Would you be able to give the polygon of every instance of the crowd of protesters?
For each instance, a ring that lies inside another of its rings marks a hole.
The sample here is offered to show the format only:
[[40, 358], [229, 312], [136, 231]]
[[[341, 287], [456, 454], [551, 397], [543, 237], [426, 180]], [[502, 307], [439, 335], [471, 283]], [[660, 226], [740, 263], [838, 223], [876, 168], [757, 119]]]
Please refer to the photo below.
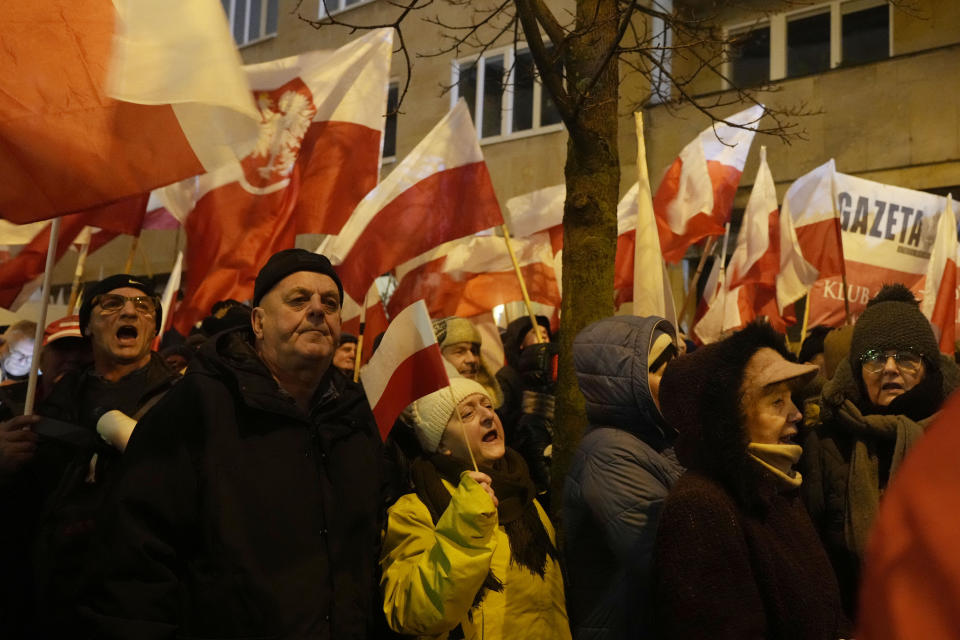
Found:
[[[354, 379], [358, 338], [340, 331], [343, 289], [335, 269], [323, 255], [290, 249], [271, 256], [256, 277], [252, 305], [223, 300], [186, 341], [152, 350], [165, 313], [149, 282], [128, 274], [113, 275], [87, 288], [78, 315], [57, 320], [43, 334], [37, 411], [21, 416], [36, 326], [20, 322], [4, 332], [0, 346], [0, 627], [1, 638], [220, 638], [733, 639], [948, 638], [960, 627], [951, 537], [957, 530], [955, 500], [957, 430], [938, 415], [960, 380], [955, 360], [939, 354], [934, 332], [908, 289], [884, 286], [852, 328], [812, 330], [797, 359], [768, 324], [754, 323], [714, 344], [689, 350], [664, 318], [620, 316], [594, 322], [574, 337], [573, 360], [588, 419], [559, 497], [550, 495], [557, 347], [547, 317], [514, 319], [502, 335], [506, 360], [500, 368], [481, 354], [482, 335], [467, 318], [436, 318], [433, 332], [452, 373], [449, 386], [411, 403], [383, 443], [361, 386]], [[935, 490], [919, 502], [927, 469], [910, 455], [916, 443], [929, 461]], [[561, 498], [559, 537], [547, 512]]]

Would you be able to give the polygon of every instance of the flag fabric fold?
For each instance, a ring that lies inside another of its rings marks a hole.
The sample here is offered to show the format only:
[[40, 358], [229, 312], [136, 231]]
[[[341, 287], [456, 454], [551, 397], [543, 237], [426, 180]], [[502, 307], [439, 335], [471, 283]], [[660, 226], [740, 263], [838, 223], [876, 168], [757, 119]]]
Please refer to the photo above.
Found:
[[457, 104], [387, 177], [361, 201], [342, 230], [325, 250], [335, 265], [347, 292], [357, 300], [364, 295], [377, 276], [446, 242], [503, 224], [503, 218], [466, 104], [462, 99]]
[[[361, 363], [368, 362], [373, 353], [373, 346], [375, 338], [386, 330], [389, 323], [383, 303], [374, 284], [366, 301], [367, 305], [364, 316], [363, 340], [362, 353]], [[361, 333], [361, 306], [346, 294], [342, 310], [341, 330], [359, 337]]]
[[956, 215], [953, 210], [952, 195], [946, 198], [946, 206], [941, 215], [938, 223], [935, 241], [926, 273], [921, 309], [933, 325], [938, 336], [940, 352], [953, 357], [955, 350], [957, 315], [957, 256], [958, 248]]
[[408, 405], [426, 395], [449, 385], [449, 380], [442, 355], [434, 334], [426, 306], [421, 300], [410, 305], [394, 318], [387, 329], [379, 348], [361, 372], [361, 381], [381, 435], [385, 439], [399, 416]]
[[121, 200], [211, 169], [246, 152], [255, 140], [257, 115], [240, 68], [241, 62], [220, 4], [214, 0], [37, 0], [6, 6], [0, 20], [0, 64], [7, 78], [0, 102], [0, 217], [16, 223], [32, 222]]
[[[389, 301], [390, 316], [394, 316], [414, 301], [424, 299], [431, 317], [461, 316], [468, 317], [491, 311], [498, 305], [523, 300], [518, 279], [503, 238], [498, 236], [475, 236], [444, 244], [396, 268], [397, 286]], [[559, 307], [560, 299], [549, 236], [541, 232], [528, 237], [512, 238], [511, 242], [531, 300], [550, 306]]]
[[734, 198], [754, 135], [765, 109], [763, 105], [755, 105], [705, 129], [681, 151], [678, 157], [667, 170], [653, 198], [653, 202], [663, 255], [666, 260], [673, 263], [682, 259], [688, 247], [705, 237], [712, 235], [723, 235], [725, 223], [729, 221]]
[[[208, 313], [212, 304], [225, 298], [250, 299], [257, 271], [274, 252], [295, 246], [296, 234], [337, 232], [361, 198], [376, 184], [379, 171], [379, 148], [386, 104], [393, 29], [377, 29], [335, 51], [314, 51], [245, 68], [260, 111], [260, 131], [254, 151], [242, 159], [210, 173], [164, 188], [159, 201], [184, 224], [187, 234], [187, 270], [184, 302], [179, 309], [174, 324], [182, 334]], [[366, 290], [352, 297], [359, 300]]]
[[762, 149], [760, 162], [750, 195], [745, 209], [736, 247], [729, 266], [730, 288], [753, 284], [772, 288], [776, 287], [776, 277], [779, 271], [780, 245], [779, 219], [780, 215], [777, 201], [775, 184], [765, 156], [765, 149]]

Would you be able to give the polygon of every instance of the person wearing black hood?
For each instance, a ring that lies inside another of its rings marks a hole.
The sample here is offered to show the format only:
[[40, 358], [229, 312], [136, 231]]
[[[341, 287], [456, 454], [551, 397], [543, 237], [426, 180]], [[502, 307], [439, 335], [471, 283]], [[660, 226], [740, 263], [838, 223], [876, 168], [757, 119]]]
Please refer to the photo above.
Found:
[[554, 393], [556, 380], [553, 374], [554, 355], [558, 353], [558, 346], [552, 343], [548, 319], [544, 316], [536, 316], [540, 336], [543, 341], [539, 343], [529, 316], [523, 316], [510, 322], [502, 338], [506, 363], [495, 375], [503, 393], [503, 403], [498, 410], [505, 430], [507, 445], [519, 452], [527, 464], [532, 478], [540, 493], [540, 501], [549, 508], [549, 465], [555, 402]]
[[657, 638], [684, 640], [835, 640], [849, 637], [849, 624], [842, 611], [838, 586], [828, 559], [799, 495], [803, 477], [793, 468], [802, 451], [793, 441], [801, 415], [791, 399], [791, 392], [814, 376], [817, 366], [796, 364], [784, 341], [769, 325], [755, 323], [719, 342], [701, 348], [668, 367], [661, 382], [660, 397], [664, 418], [679, 431], [676, 447], [677, 458], [687, 469], [671, 491], [661, 511], [654, 555], [654, 591], [656, 599]]
[[960, 386], [960, 372], [952, 357], [941, 355], [932, 328], [911, 292], [902, 285], [887, 285], [870, 302], [854, 326], [848, 359], [840, 363], [833, 378], [824, 385], [820, 401], [820, 423], [806, 438], [800, 468], [805, 477], [803, 496], [835, 568], [848, 615], [855, 615], [860, 573], [867, 539], [878, 509], [880, 497], [911, 447], [923, 434], [949, 394]]
[[573, 348], [574, 362], [590, 425], [573, 459], [564, 487], [565, 556], [568, 572], [568, 607], [574, 639], [609, 639], [653, 637], [653, 605], [650, 587], [650, 566], [655, 534], [664, 498], [683, 471], [672, 452], [675, 431], [665, 423], [659, 409], [659, 384], [664, 371], [676, 356], [675, 335], [672, 324], [659, 317], [616, 316], [595, 322], [577, 334]]

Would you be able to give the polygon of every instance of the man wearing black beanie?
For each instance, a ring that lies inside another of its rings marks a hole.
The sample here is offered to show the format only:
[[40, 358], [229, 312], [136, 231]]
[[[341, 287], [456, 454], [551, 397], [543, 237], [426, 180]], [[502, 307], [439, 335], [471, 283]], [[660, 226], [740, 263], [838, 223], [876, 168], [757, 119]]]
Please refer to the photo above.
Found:
[[851, 617], [856, 614], [860, 566], [881, 496], [912, 445], [920, 439], [947, 397], [960, 383], [960, 371], [951, 357], [941, 355], [931, 325], [919, 309], [917, 301], [904, 285], [886, 285], [868, 304], [854, 326], [849, 357], [839, 364], [832, 379], [825, 382], [820, 396], [819, 423], [804, 440], [800, 469], [804, 479], [801, 489], [809, 511], [835, 569], [847, 612]]
[[340, 337], [342, 286], [327, 257], [294, 248], [273, 255], [257, 275], [249, 324], [225, 330], [205, 341], [178, 386], [139, 425], [126, 453], [124, 469], [109, 507], [115, 516], [105, 527], [103, 579], [91, 591], [87, 612], [96, 625], [95, 637], [164, 638], [180, 637], [369, 638], [373, 625], [376, 561], [380, 530], [381, 440], [362, 389], [330, 365]]

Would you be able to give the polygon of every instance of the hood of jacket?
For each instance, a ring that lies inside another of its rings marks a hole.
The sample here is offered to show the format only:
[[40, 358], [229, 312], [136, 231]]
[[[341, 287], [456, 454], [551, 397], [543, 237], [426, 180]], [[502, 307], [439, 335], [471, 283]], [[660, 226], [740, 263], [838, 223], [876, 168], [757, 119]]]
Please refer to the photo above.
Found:
[[586, 413], [591, 426], [612, 426], [631, 433], [659, 450], [667, 446], [673, 438], [653, 400], [648, 382], [648, 354], [657, 332], [664, 332], [674, 339], [675, 333], [671, 323], [658, 317], [616, 316], [595, 322], [583, 329], [575, 338], [573, 348], [574, 365], [580, 388], [586, 400]]
[[745, 509], [762, 503], [766, 493], [759, 491], [761, 484], [766, 484], [760, 466], [752, 462], [747, 452], [748, 436], [745, 431], [741, 400], [741, 389], [747, 364], [757, 350], [766, 347], [772, 348], [789, 361], [796, 362], [796, 358], [787, 349], [783, 338], [766, 324], [753, 323], [722, 341], [708, 345], [675, 360], [665, 371], [660, 388], [660, 401], [664, 417], [679, 433], [675, 449], [679, 462], [688, 469], [695, 470], [720, 482]]
[[865, 415], [881, 413], [896, 415], [906, 415], [913, 420], [917, 421], [928, 417], [940, 409], [947, 397], [960, 386], [960, 369], [952, 358], [939, 353], [937, 367], [929, 369], [923, 380], [910, 391], [896, 398], [886, 407], [878, 407], [872, 404], [867, 396], [861, 376], [855, 375], [848, 360], [844, 359], [839, 364], [832, 379], [825, 382], [821, 394], [821, 419], [825, 421], [834, 419], [838, 409], [846, 400], [850, 400]]

